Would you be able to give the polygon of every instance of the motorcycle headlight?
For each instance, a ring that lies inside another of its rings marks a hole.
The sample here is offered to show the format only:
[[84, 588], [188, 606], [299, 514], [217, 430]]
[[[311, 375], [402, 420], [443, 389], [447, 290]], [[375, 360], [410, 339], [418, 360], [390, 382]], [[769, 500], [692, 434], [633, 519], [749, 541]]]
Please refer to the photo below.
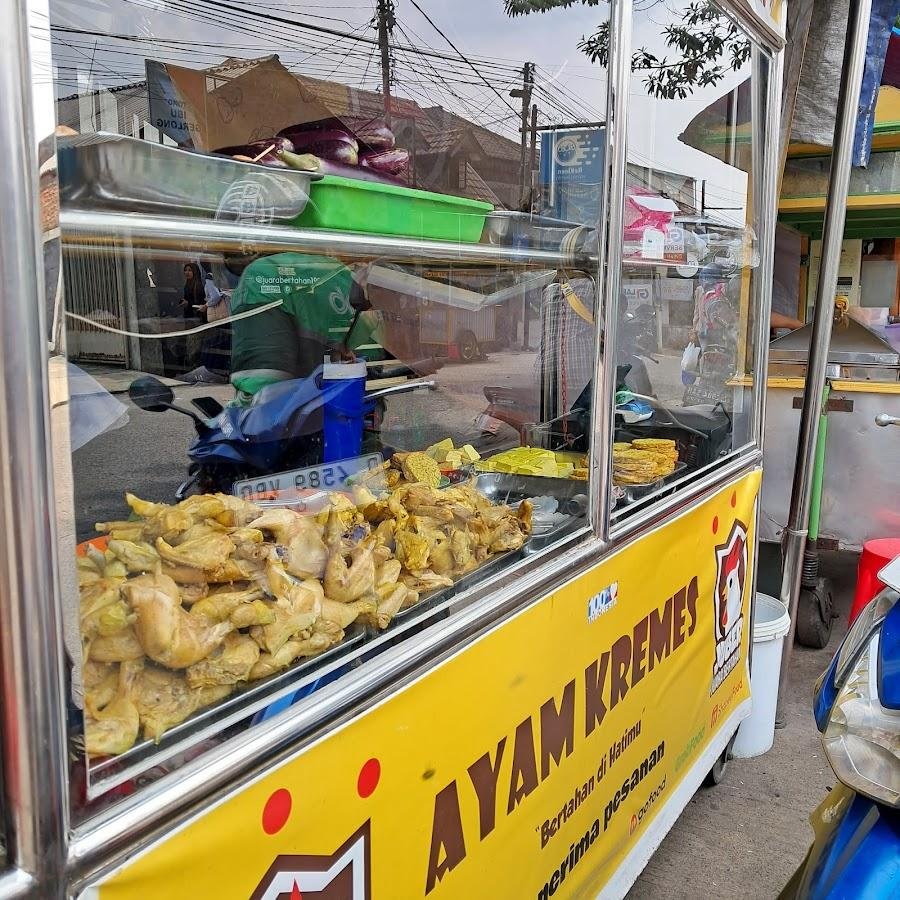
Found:
[[879, 634], [874, 634], [858, 656], [840, 688], [822, 739], [826, 755], [837, 777], [845, 784], [857, 791], [887, 805], [900, 806], [900, 711], [887, 710], [879, 703], [877, 680]]
[[835, 683], [840, 685], [849, 672], [851, 666], [855, 661], [861, 649], [869, 640], [897, 599], [896, 593], [888, 589], [883, 591], [864, 607], [850, 629], [841, 647], [835, 671]]

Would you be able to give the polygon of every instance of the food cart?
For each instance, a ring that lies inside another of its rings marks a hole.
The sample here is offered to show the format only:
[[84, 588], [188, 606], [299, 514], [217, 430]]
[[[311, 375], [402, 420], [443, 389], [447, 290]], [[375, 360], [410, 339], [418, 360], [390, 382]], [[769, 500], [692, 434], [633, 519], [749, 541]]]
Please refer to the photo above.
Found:
[[[6, 518], [0, 615], [5, 862], [0, 897], [296, 897], [623, 896], [704, 778], [717, 773], [750, 702], [749, 664], [761, 466], [765, 345], [774, 226], [781, 34], [764, 3], [722, 2], [714, 24], [732, 31], [734, 70], [696, 90], [703, 105], [728, 94], [751, 103], [744, 117], [723, 116], [717, 133], [742, 149], [726, 161], [678, 141], [693, 106], [640, 94], [631, 54], [660, 25], [630, 3], [554, 9], [555, 54], [577, 55], [576, 40], [609, 25], [609, 64], [556, 87], [606, 113], [600, 206], [584, 224], [601, 239], [551, 248], [481, 240], [491, 208], [518, 209], [531, 181], [516, 129], [484, 134], [501, 114], [461, 100], [452, 116], [390, 75], [405, 60], [463, 97], [480, 42], [444, 53], [410, 38], [399, 7], [359, 49], [366, 22], [347, 32], [255, 5], [2, 0], [1, 133], [8, 150], [0, 263], [7, 299], [0, 323], [2, 503]], [[431, 273], [454, 265], [533, 282], [555, 309], [534, 351], [491, 355], [496, 372], [540, 397], [540, 445], [494, 456], [474, 426], [483, 386], [447, 365], [419, 389], [391, 393], [378, 431], [365, 426], [364, 368], [328, 340], [335, 323], [380, 314], [386, 349], [404, 347], [419, 294], [391, 290], [382, 270], [440, 293]], [[664, 211], [625, 229], [626, 161], [649, 157], [728, 193], [735, 223], [759, 249], [724, 278], [697, 271], [703, 339], [721, 342], [715, 403], [690, 402], [677, 371], [651, 371], [652, 396], [633, 397], [627, 378], [640, 359], [616, 339], [623, 280], [668, 264], [679, 234]], [[232, 385], [169, 384], [135, 370], [128, 396], [109, 392], [110, 372], [67, 359], [66, 329], [83, 320], [134, 345], [231, 331]], [[153, 302], [153, 259], [183, 263], [188, 306], [194, 270], [233, 278], [229, 317], [145, 334], [135, 304]], [[117, 262], [122, 315], [97, 319], [69, 307], [61, 257]], [[483, 39], [500, 25], [522, 55], [544, 60], [548, 20], [538, 13], [514, 18], [478, 3]], [[384, 48], [380, 91], [366, 89], [366, 56]], [[304, 59], [334, 58], [304, 75]], [[580, 165], [573, 147], [557, 165]]]
[[[890, 438], [874, 425], [878, 413], [896, 414], [900, 406], [900, 336], [893, 320], [900, 312], [895, 247], [900, 217], [894, 174], [900, 154], [900, 132], [897, 127], [900, 90], [886, 85], [880, 89], [875, 114], [873, 150], [869, 165], [851, 173], [839, 274], [838, 295], [844, 297], [846, 308], [842, 321], [834, 326], [829, 354], [831, 395], [828, 410], [836, 426], [828, 434], [819, 546], [860, 550], [867, 539], [894, 535], [897, 531], [895, 508], [900, 498], [893, 490]], [[792, 245], [785, 274], [791, 284], [784, 298], [796, 298], [796, 306], [780, 310], [804, 320], [813, 301], [822, 234], [829, 153], [823, 148], [795, 143], [789, 149], [779, 205], [779, 220], [794, 236], [785, 232], [785, 248]], [[778, 541], [786, 521], [790, 460], [779, 451], [784, 445], [771, 437], [795, 426], [796, 400], [802, 393], [810, 326], [774, 341], [770, 353], [766, 478], [764, 482], [762, 540]]]

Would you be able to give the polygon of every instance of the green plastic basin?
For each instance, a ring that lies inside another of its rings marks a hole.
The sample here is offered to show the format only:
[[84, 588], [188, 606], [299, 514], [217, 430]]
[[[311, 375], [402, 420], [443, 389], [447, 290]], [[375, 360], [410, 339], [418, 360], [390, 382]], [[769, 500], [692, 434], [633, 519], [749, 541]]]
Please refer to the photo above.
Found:
[[304, 210], [293, 222], [295, 226], [421, 238], [451, 240], [471, 243], [480, 240], [486, 216], [493, 208], [490, 203], [388, 184], [383, 184], [330, 175], [311, 184], [309, 201]]

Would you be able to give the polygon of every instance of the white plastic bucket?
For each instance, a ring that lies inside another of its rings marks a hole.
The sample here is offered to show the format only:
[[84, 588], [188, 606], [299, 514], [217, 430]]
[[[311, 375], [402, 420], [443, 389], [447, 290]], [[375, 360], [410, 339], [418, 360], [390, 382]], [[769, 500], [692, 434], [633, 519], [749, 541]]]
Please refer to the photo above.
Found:
[[768, 751], [773, 746], [777, 699], [783, 642], [789, 630], [790, 620], [786, 607], [782, 602], [766, 594], [757, 593], [753, 639], [753, 651], [751, 677], [752, 713], [740, 725], [732, 751], [733, 757], [746, 758], [758, 756]]

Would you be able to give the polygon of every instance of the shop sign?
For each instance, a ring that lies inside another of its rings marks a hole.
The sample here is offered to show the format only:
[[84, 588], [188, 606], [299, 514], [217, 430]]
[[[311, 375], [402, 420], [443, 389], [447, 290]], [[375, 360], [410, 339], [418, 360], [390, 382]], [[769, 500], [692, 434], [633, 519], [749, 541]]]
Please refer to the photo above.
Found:
[[544, 214], [575, 223], [597, 226], [601, 217], [603, 173], [605, 153], [606, 129], [601, 126], [583, 128], [568, 128], [541, 133], [540, 177], [544, 207]]
[[712, 740], [749, 711], [748, 627], [755, 509], [761, 473], [753, 472], [609, 558], [471, 644], [455, 656], [245, 788], [206, 811], [91, 889], [87, 896], [101, 900], [141, 898], [251, 897], [255, 900], [311, 900], [315, 898], [536, 898], [593, 896], [656, 845], [649, 828], [669, 803], [682, 803], [711, 763]]

